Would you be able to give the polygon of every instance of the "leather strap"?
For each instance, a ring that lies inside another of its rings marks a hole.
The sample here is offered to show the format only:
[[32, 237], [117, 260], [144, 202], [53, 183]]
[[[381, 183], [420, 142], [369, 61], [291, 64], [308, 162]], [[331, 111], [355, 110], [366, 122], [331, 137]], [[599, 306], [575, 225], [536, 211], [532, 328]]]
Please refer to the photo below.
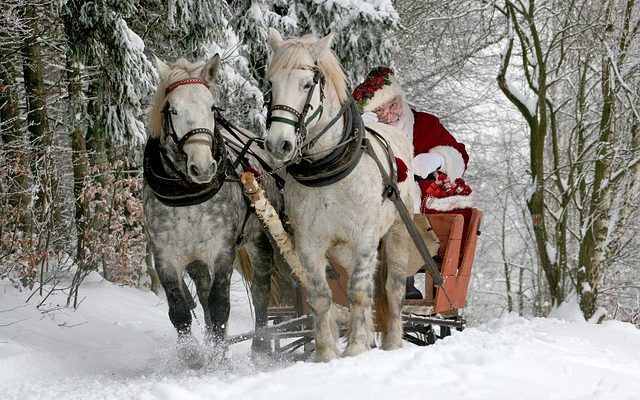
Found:
[[[397, 178], [392, 174], [391, 176], [387, 173], [380, 160], [375, 153], [368, 138], [365, 138], [365, 150], [370, 157], [375, 161], [386, 185], [383, 195], [393, 201], [413, 241], [422, 257], [426, 267], [432, 277], [436, 287], [441, 287], [445, 280], [440, 273], [437, 266], [417, 229], [409, 212], [399, 195], [399, 190], [397, 186]], [[394, 163], [395, 158], [392, 150], [384, 138], [380, 134], [369, 128], [365, 128], [381, 145], [385, 149], [388, 162]], [[453, 307], [450, 298], [445, 294], [447, 298]], [[393, 167], [390, 171], [394, 171]]]

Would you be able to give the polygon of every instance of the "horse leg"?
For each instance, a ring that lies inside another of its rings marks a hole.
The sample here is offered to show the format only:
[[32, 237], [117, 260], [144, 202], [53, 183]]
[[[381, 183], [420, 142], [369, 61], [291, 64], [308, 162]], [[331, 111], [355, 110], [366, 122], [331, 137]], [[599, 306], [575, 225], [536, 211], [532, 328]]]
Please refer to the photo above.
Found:
[[274, 251], [267, 237], [263, 234], [258, 237], [255, 241], [247, 244], [246, 248], [252, 264], [252, 273], [251, 294], [255, 312], [255, 329], [256, 335], [252, 342], [252, 351], [267, 353], [271, 351], [271, 343], [270, 338], [261, 334], [261, 329], [267, 325], [267, 309], [269, 304], [270, 296], [271, 277], [274, 267]]
[[387, 277], [384, 286], [386, 297], [388, 315], [379, 317], [386, 319], [386, 331], [382, 331], [382, 349], [389, 350], [400, 348], [402, 347], [403, 328], [402, 321], [402, 306], [405, 294], [406, 272], [408, 261], [409, 248], [411, 240], [406, 228], [401, 222], [396, 222], [383, 238], [383, 245], [385, 249], [385, 253], [384, 260], [380, 261], [386, 263], [387, 273]]
[[361, 250], [357, 256], [355, 262], [355, 266], [349, 277], [348, 297], [351, 305], [348, 335], [348, 344], [343, 356], [354, 356], [364, 352], [373, 347], [374, 343], [374, 339], [372, 315], [373, 275], [376, 267], [377, 253], [377, 249], [373, 247], [369, 249]]
[[177, 352], [179, 357], [191, 368], [197, 369], [202, 367], [204, 362], [198, 342], [191, 334], [191, 325], [192, 319], [189, 307], [183, 293], [183, 287], [182, 272], [166, 266], [170, 264], [164, 262], [158, 257], [156, 261], [156, 267], [157, 273], [166, 295], [169, 308], [169, 316], [170, 320], [178, 332]]
[[189, 306], [187, 304], [182, 291], [181, 273], [177, 270], [167, 265], [157, 256], [155, 263], [157, 273], [166, 295], [169, 308], [169, 318], [178, 333], [179, 337], [191, 335], [191, 325], [192, 319]]
[[328, 263], [324, 252], [320, 252], [316, 250], [315, 254], [306, 254], [300, 250], [301, 261], [305, 271], [308, 286], [307, 301], [314, 317], [315, 327], [315, 359], [319, 362], [327, 362], [338, 357], [337, 343], [338, 335], [338, 329], [336, 321], [332, 311], [333, 307], [332, 303], [331, 292], [326, 279], [326, 270]]
[[215, 274], [209, 295], [209, 308], [211, 320], [211, 324], [208, 328], [208, 332], [211, 340], [214, 345], [220, 344], [225, 340], [230, 308], [230, 283], [233, 270], [232, 266], [235, 249], [231, 248], [217, 259], [215, 263]]
[[186, 267], [187, 272], [195, 284], [197, 295], [204, 312], [205, 326], [211, 326], [211, 318], [209, 308], [209, 295], [212, 283], [211, 277], [207, 265], [200, 261], [195, 261], [189, 264]]

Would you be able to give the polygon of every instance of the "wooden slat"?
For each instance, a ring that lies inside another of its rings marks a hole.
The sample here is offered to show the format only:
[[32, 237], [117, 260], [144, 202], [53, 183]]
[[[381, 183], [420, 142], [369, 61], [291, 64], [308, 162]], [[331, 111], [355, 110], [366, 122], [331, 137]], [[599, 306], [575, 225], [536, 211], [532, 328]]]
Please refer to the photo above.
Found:
[[[455, 263], [456, 270], [451, 269], [445, 270], [443, 266], [443, 275], [445, 278], [444, 290], [437, 289], [434, 304], [434, 311], [437, 313], [455, 313], [466, 305], [466, 299], [474, 257], [478, 239], [479, 225], [482, 218], [482, 212], [476, 209], [472, 209], [469, 225], [460, 243], [464, 243], [464, 248], [458, 250], [459, 254], [459, 260]], [[450, 299], [453, 304], [453, 310], [449, 301]], [[448, 294], [449, 300], [446, 297], [444, 291]], [[461, 214], [457, 216], [463, 218]]]
[[[455, 280], [451, 278], [456, 276], [458, 269], [458, 265], [460, 257], [460, 249], [462, 241], [464, 222], [462, 215], [456, 214], [445, 214], [450, 223], [449, 233], [447, 239], [447, 244], [443, 254], [443, 260], [441, 269], [441, 273], [445, 279], [444, 288], [451, 299], [454, 298], [456, 289]], [[435, 289], [434, 305], [434, 312], [437, 313], [450, 310], [451, 306], [444, 293], [440, 288]], [[439, 215], [433, 215], [435, 221]], [[433, 218], [430, 215], [430, 220]]]

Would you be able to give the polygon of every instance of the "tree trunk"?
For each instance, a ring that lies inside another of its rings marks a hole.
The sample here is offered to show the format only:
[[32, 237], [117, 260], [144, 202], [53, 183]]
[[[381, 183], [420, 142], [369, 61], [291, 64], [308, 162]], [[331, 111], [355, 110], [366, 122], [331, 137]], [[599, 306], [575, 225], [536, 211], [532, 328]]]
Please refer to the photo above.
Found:
[[88, 167], [86, 149], [85, 137], [86, 127], [84, 124], [84, 112], [81, 99], [82, 91], [82, 87], [81, 70], [76, 60], [74, 60], [74, 53], [69, 50], [67, 54], [68, 97], [69, 126], [71, 139], [72, 151], [74, 184], [73, 189], [75, 201], [75, 222], [77, 233], [76, 259], [82, 256], [85, 215], [84, 207], [85, 203], [82, 197]]
[[99, 113], [98, 93], [100, 85], [98, 76], [89, 84], [88, 95], [89, 99], [87, 109], [87, 114], [90, 121], [87, 129], [86, 140], [86, 147], [89, 154], [89, 160], [91, 165], [103, 164], [108, 162], [106, 146], [106, 135], [104, 129], [96, 123]]
[[21, 50], [23, 65], [23, 73], [27, 104], [27, 118], [30, 144], [33, 151], [33, 157], [31, 165], [31, 169], [39, 188], [38, 202], [37, 207], [41, 209], [45, 208], [44, 204], [47, 200], [47, 191], [50, 185], [44, 181], [50, 174], [43, 172], [48, 170], [48, 162], [47, 151], [51, 143], [51, 133], [49, 126], [47, 112], [47, 105], [43, 73], [43, 65], [41, 55], [41, 46], [39, 42], [40, 30], [43, 26], [38, 23], [35, 7], [26, 5], [23, 10], [23, 16], [30, 28], [29, 36], [25, 37], [25, 42]]
[[505, 284], [507, 303], [507, 311], [512, 313], [513, 309], [513, 302], [511, 284], [511, 268], [508, 261], [507, 257], [506, 246], [506, 238], [507, 234], [506, 229], [506, 218], [507, 208], [503, 206], [502, 215], [501, 238], [502, 255], [504, 272], [505, 280]]
[[32, 178], [30, 174], [30, 150], [25, 146], [26, 142], [22, 128], [20, 117], [16, 71], [14, 67], [16, 60], [8, 55], [11, 49], [5, 48], [0, 48], [0, 54], [7, 54], [0, 62], [0, 130], [6, 154], [8, 170], [8, 187], [2, 191], [7, 193], [9, 204], [15, 208], [20, 214], [15, 219], [20, 230], [25, 231], [31, 225], [27, 209], [31, 202], [30, 188], [32, 184]]

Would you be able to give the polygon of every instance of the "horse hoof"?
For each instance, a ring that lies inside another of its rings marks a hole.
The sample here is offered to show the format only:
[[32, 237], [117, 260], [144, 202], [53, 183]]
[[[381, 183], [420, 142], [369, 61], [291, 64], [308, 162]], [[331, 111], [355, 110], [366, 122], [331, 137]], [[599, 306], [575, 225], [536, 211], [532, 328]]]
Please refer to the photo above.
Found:
[[362, 344], [349, 344], [343, 354], [343, 357], [349, 357], [356, 356], [365, 352], [370, 349], [364, 345]]
[[383, 343], [381, 347], [381, 349], [386, 351], [395, 350], [399, 349], [403, 347], [401, 342], [399, 343], [396, 342], [392, 343]]
[[200, 343], [192, 336], [181, 336], [178, 340], [176, 348], [179, 359], [188, 367], [192, 369], [199, 369], [203, 367], [205, 363], [205, 358]]
[[328, 362], [338, 357], [336, 351], [332, 349], [327, 349], [322, 351], [316, 350], [315, 357], [315, 361], [318, 362]]

